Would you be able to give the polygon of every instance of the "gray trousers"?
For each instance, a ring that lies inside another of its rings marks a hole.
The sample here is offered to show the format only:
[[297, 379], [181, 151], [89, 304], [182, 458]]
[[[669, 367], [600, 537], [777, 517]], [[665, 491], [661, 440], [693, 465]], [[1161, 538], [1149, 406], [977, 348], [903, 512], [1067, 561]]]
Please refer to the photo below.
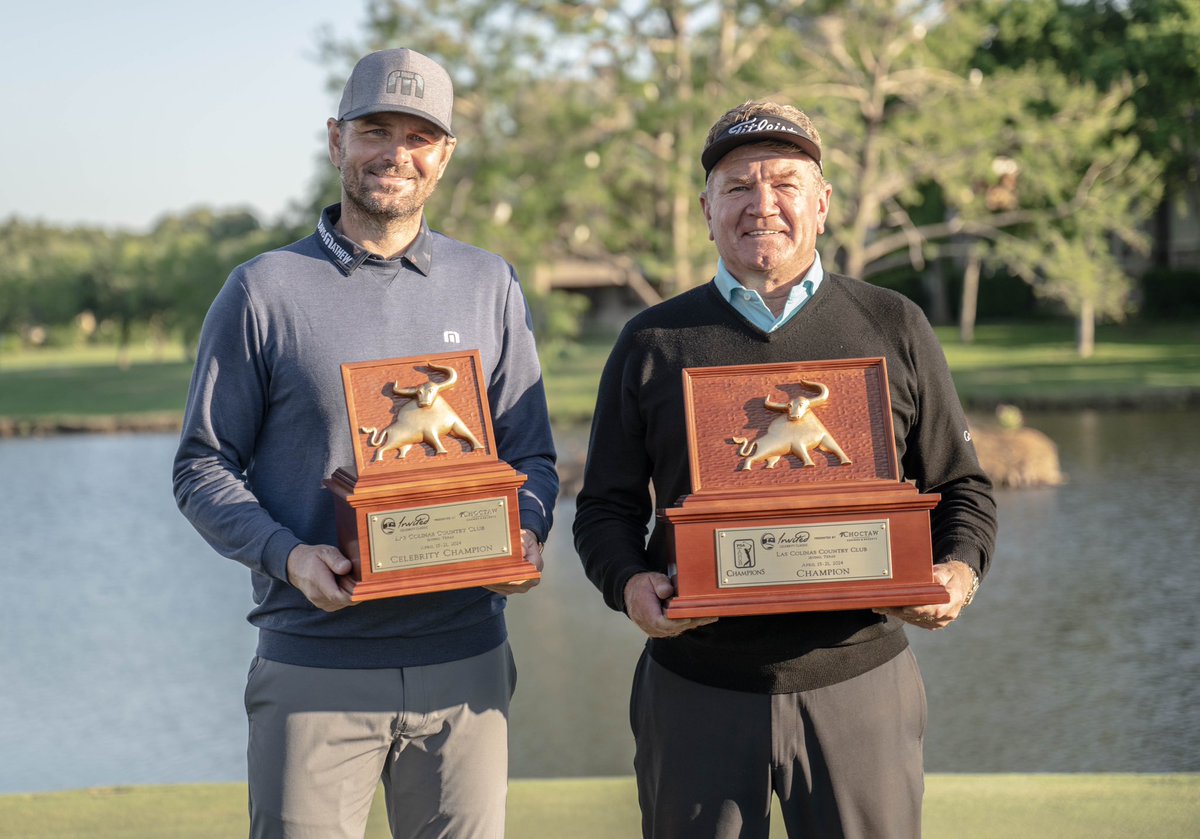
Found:
[[927, 720], [925, 693], [914, 655], [907, 649], [892, 660], [856, 678], [816, 690], [791, 694], [765, 695], [712, 688], [684, 679], [659, 666], [644, 653], [636, 671], [631, 701], [631, 722], [636, 741], [635, 766], [645, 839], [761, 839], [768, 836], [772, 793], [777, 794], [790, 839], [919, 839], [924, 786], [922, 743]]
[[383, 782], [392, 834], [407, 839], [493, 839], [504, 835], [508, 754], [508, 710], [517, 675], [507, 641], [491, 651], [468, 659], [429, 666], [373, 670], [307, 668], [255, 658], [245, 688], [249, 727], [248, 760], [251, 839], [361, 839], [378, 783]]

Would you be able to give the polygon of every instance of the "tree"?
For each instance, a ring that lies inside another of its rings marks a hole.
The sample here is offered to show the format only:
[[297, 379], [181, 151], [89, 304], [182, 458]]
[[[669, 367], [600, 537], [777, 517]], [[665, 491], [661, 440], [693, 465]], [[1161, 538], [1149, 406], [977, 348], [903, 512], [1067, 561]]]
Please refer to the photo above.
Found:
[[[1137, 228], [1155, 194], [1153, 163], [1138, 159], [1137, 144], [1121, 137], [1134, 114], [1121, 97], [1068, 81], [1052, 67], [1034, 65], [985, 73], [974, 62], [990, 31], [984, 4], [860, 0], [812, 20], [804, 54], [785, 42], [771, 67], [804, 67], [801, 73], [775, 73], [780, 96], [796, 101], [808, 98], [824, 129], [829, 178], [836, 184], [830, 235], [837, 248], [837, 267], [865, 279], [904, 262], [921, 271], [938, 254], [955, 254], [970, 264], [986, 259], [1026, 276], [1042, 294], [1064, 303], [1080, 319], [1123, 316], [1128, 295], [1097, 290], [1116, 281], [1111, 249], [1100, 245], [1118, 237], [1129, 247], [1145, 246]], [[1086, 260], [1069, 272], [1061, 258], [1035, 258], [1047, 248]], [[1091, 351], [1081, 340], [1080, 353]]]
[[[441, 228], [525, 264], [562, 256], [630, 255], [669, 293], [710, 277], [711, 248], [696, 214], [702, 132], [720, 111], [751, 97], [795, 102], [816, 117], [825, 137], [826, 173], [836, 187], [830, 238], [835, 250], [831, 267], [866, 278], [903, 264], [925, 272], [930, 261], [947, 256], [989, 266], [1011, 260], [1054, 299], [1075, 300], [1069, 275], [1049, 280], [1029, 249], [1008, 247], [1012, 239], [1053, 232], [1053, 241], [1091, 243], [1070, 252], [1103, 261], [1099, 243], [1115, 235], [1136, 246], [1137, 194], [1150, 183], [1149, 170], [1133, 167], [1134, 153], [1114, 135], [1130, 112], [1093, 86], [1064, 84], [1053, 66], [981, 67], [978, 59], [995, 30], [991, 0], [851, 0], [844, 2], [693, 0], [585, 0], [574, 2], [439, 0], [426, 4], [394, 0], [369, 4], [366, 44], [328, 45], [327, 55], [340, 59], [339, 81], [364, 49], [409, 45], [442, 60], [456, 81], [461, 139], [450, 178], [430, 207]], [[1087, 310], [1116, 317], [1108, 303]], [[1102, 201], [1117, 213], [1088, 212]], [[1096, 263], [1083, 273], [1109, 277]]]
[[1163, 193], [1154, 215], [1153, 265], [1167, 268], [1172, 204], [1186, 191], [1200, 185], [1200, 48], [1200, 0], [1023, 0], [1019, 2], [991, 0], [986, 11], [994, 31], [977, 58], [984, 69], [1049, 64], [1074, 81], [1091, 83], [1104, 92], [1120, 88], [1134, 109], [1132, 122], [1122, 130], [1138, 138], [1141, 154], [1159, 162], [1163, 168]]
[[[100, 337], [112, 340], [118, 348], [118, 363], [127, 364], [130, 342], [143, 329], [162, 342], [172, 333], [193, 344], [209, 304], [235, 265], [298, 237], [296, 231], [283, 228], [263, 228], [251, 213], [244, 211], [219, 212], [201, 207], [178, 215], [165, 216], [146, 234], [85, 228], [60, 228], [12, 219], [0, 228], [0, 333], [18, 333], [26, 337], [60, 331], [81, 340]], [[91, 324], [95, 327], [81, 331], [81, 324]]]
[[22, 334], [28, 338], [32, 331], [69, 324], [87, 305], [87, 291], [80, 279], [90, 262], [92, 249], [99, 238], [96, 231], [81, 229], [61, 229], [39, 223], [29, 223], [13, 217], [0, 226], [0, 334]]
[[[461, 137], [447, 185], [432, 200], [429, 212], [443, 230], [506, 255], [526, 271], [539, 261], [567, 257], [605, 259], [617, 255], [631, 257], [669, 293], [707, 279], [699, 267], [709, 261], [704, 226], [698, 223], [697, 196], [703, 186], [698, 166], [703, 126], [712, 120], [713, 101], [729, 107], [745, 98], [733, 90], [743, 69], [755, 59], [755, 46], [804, 5], [804, 0], [739, 3], [728, 0], [599, 0], [572, 2], [442, 0], [432, 3], [369, 2], [364, 43], [326, 43], [324, 54], [336, 67], [334, 85], [341, 85], [353, 60], [367, 50], [408, 45], [441, 60], [456, 84], [456, 131]], [[326, 201], [337, 195], [330, 178], [322, 194]]]
[[163, 330], [173, 332], [189, 349], [193, 348], [209, 306], [234, 267], [261, 253], [281, 246], [308, 233], [281, 227], [264, 228], [254, 214], [243, 210], [217, 211], [207, 208], [197, 208], [179, 215], [170, 215], [160, 220], [147, 238], [151, 254], [146, 283], [154, 289], [154, 298], [163, 304], [152, 310], [144, 306], [139, 314], [142, 318], [158, 317]]
[[995, 255], [1003, 264], [1028, 279], [1038, 294], [1062, 303], [1077, 319], [1077, 351], [1085, 358], [1094, 350], [1094, 325], [1099, 320], [1122, 320], [1131, 308], [1132, 280], [1118, 262], [1113, 249], [1118, 243], [1145, 253], [1149, 242], [1140, 225], [1150, 215], [1160, 193], [1159, 167], [1153, 160], [1138, 155], [1138, 140], [1121, 132], [1132, 122], [1133, 108], [1122, 88], [1100, 96], [1091, 86], [1073, 84], [1062, 76], [1039, 75], [1039, 89], [1026, 98], [1030, 106], [1051, 109], [1054, 119], [1039, 121], [1027, 137], [1030, 149], [1022, 158], [1032, 168], [1028, 180], [1036, 182], [1036, 202], [1028, 201], [1034, 220], [1021, 223], [996, 240]]

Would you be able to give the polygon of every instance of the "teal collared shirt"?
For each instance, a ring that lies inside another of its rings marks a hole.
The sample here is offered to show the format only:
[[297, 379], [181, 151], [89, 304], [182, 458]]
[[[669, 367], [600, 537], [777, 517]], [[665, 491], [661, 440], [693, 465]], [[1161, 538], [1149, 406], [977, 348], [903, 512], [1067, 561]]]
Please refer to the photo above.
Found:
[[714, 284], [723, 297], [750, 323], [765, 332], [771, 332], [783, 325], [812, 298], [822, 281], [824, 274], [819, 254], [815, 254], [814, 262], [802, 280], [792, 288], [781, 314], [778, 318], [774, 316], [757, 291], [746, 288], [728, 272], [722, 260], [719, 260]]

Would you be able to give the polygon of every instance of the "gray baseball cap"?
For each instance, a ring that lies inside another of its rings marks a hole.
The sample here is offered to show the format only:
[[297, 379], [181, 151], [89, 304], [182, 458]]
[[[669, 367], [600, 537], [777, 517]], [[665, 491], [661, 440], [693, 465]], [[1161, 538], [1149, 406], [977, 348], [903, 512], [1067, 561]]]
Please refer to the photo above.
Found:
[[406, 48], [375, 51], [359, 60], [347, 81], [338, 110], [338, 120], [351, 120], [381, 112], [395, 112], [411, 114], [427, 119], [450, 136], [454, 136], [451, 127], [453, 104], [453, 85], [449, 75], [439, 64], [422, 54]]

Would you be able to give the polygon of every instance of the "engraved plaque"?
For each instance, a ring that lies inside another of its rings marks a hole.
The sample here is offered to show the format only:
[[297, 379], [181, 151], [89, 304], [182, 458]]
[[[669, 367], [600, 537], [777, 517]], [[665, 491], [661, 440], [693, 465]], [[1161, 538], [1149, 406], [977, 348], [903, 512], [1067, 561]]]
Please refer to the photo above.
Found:
[[729, 588], [890, 579], [892, 575], [890, 542], [886, 520], [825, 524], [817, 523], [796, 527], [754, 527], [716, 531], [718, 587]]
[[377, 573], [440, 565], [468, 560], [508, 556], [512, 549], [509, 536], [506, 498], [492, 498], [466, 502], [370, 513], [367, 518], [370, 538], [372, 568]]

